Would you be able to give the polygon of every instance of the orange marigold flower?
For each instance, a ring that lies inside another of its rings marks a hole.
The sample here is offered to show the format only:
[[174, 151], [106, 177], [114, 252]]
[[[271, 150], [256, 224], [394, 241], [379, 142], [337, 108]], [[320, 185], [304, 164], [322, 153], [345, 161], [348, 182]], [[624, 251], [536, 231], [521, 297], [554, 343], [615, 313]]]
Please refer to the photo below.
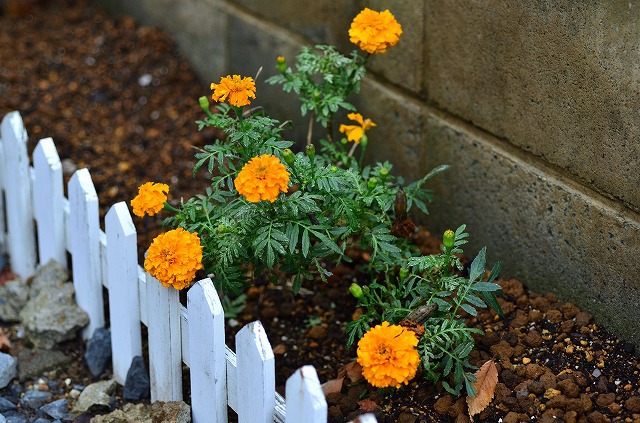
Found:
[[146, 214], [152, 216], [161, 211], [167, 199], [167, 195], [169, 190], [169, 186], [162, 183], [147, 182], [139, 187], [138, 195], [130, 202], [133, 209], [133, 213], [137, 216], [142, 217]]
[[396, 20], [394, 16], [387, 10], [379, 12], [366, 8], [353, 19], [349, 32], [350, 41], [358, 46], [362, 50], [372, 54], [385, 53], [387, 48], [394, 46], [399, 40], [402, 30], [401, 26]]
[[162, 283], [166, 287], [171, 286], [179, 290], [189, 287], [195, 276], [196, 271], [203, 268], [202, 261], [202, 247], [197, 233], [190, 233], [182, 228], [178, 228], [157, 236], [149, 247], [144, 264], [145, 271]]
[[398, 388], [402, 383], [407, 384], [415, 376], [420, 360], [418, 352], [415, 348], [418, 343], [418, 339], [414, 333], [398, 325], [391, 325], [386, 321], [369, 330], [358, 343], [357, 356], [357, 361], [363, 368], [363, 376], [373, 386], [382, 388], [392, 386]]
[[346, 134], [348, 141], [352, 141], [359, 144], [364, 135], [366, 131], [373, 127], [378, 126], [368, 118], [365, 121], [360, 113], [350, 113], [346, 116], [350, 119], [358, 123], [360, 125], [348, 125], [340, 124], [339, 131]]
[[245, 197], [249, 202], [257, 202], [263, 200], [274, 202], [277, 198], [280, 192], [287, 192], [290, 175], [284, 166], [278, 158], [270, 154], [265, 154], [260, 156], [254, 157], [242, 168], [234, 182], [234, 184], [239, 193]]
[[254, 81], [251, 77], [244, 77], [242, 78], [238, 75], [222, 77], [219, 84], [211, 83], [211, 89], [215, 91], [212, 96], [213, 100], [222, 102], [228, 99], [229, 104], [238, 107], [240, 107], [251, 104], [249, 98], [255, 99], [255, 93], [256, 89]]

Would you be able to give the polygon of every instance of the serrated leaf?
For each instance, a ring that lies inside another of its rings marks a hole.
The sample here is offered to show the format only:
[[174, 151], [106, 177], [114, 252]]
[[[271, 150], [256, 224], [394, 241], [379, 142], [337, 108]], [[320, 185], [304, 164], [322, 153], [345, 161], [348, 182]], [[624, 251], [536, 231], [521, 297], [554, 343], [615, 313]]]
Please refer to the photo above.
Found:
[[469, 396], [466, 398], [470, 418], [473, 419], [473, 416], [479, 413], [487, 407], [493, 398], [498, 380], [498, 372], [494, 360], [490, 360], [482, 365], [482, 367], [475, 372], [476, 381], [472, 384], [476, 391], [474, 396]]
[[486, 247], [483, 247], [478, 254], [471, 264], [470, 271], [469, 280], [472, 281], [480, 280], [484, 274], [486, 261]]

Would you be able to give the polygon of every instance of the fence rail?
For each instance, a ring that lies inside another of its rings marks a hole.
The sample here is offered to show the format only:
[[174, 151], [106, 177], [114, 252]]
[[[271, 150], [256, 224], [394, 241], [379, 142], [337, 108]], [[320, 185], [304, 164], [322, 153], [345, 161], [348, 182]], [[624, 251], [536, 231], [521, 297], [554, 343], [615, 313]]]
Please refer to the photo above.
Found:
[[[0, 195], [0, 238], [0, 253], [8, 254], [13, 272], [25, 279], [33, 275], [37, 265], [53, 259], [67, 267], [67, 252], [70, 252], [76, 303], [89, 314], [90, 323], [82, 332], [83, 339], [88, 340], [95, 330], [105, 325], [103, 306], [103, 286], [108, 289], [113, 373], [118, 383], [123, 384], [133, 358], [142, 355], [140, 321], [148, 327], [149, 368], [152, 401], [182, 400], [182, 362], [190, 369], [192, 418], [194, 422], [227, 422], [227, 405], [236, 412], [240, 423], [279, 422], [318, 423], [327, 421], [327, 405], [315, 369], [309, 365], [299, 369], [286, 381], [286, 400], [275, 391], [275, 359], [262, 324], [258, 320], [243, 327], [236, 336], [236, 353], [226, 346], [223, 309], [212, 281], [208, 278], [196, 282], [187, 292], [187, 307], [181, 306], [177, 290], [164, 287], [140, 267], [137, 260], [137, 234], [126, 203], [113, 204], [105, 216], [105, 232], [100, 229], [97, 195], [88, 170], [79, 168], [72, 176], [67, 187], [69, 199], [64, 197], [62, 167], [53, 139], [41, 139], [34, 150], [32, 168], [27, 153], [28, 136], [19, 112], [11, 112], [4, 117], [0, 129]], [[376, 423], [374, 416], [369, 414], [357, 418], [358, 423]]]

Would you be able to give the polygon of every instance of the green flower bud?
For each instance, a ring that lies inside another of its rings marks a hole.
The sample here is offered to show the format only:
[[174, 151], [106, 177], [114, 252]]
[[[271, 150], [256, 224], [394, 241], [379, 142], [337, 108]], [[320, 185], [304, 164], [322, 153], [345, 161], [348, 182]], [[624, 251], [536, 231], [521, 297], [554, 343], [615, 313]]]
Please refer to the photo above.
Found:
[[217, 230], [218, 233], [220, 234], [228, 232], [228, 230], [227, 226], [223, 225], [218, 225]]
[[331, 165], [330, 170], [332, 173], [336, 173], [338, 171], [338, 167], [334, 166], [332, 166]]
[[295, 160], [295, 156], [293, 152], [289, 148], [285, 148], [283, 151], [283, 156], [284, 160], [289, 166], [293, 165], [293, 164]]
[[408, 276], [410, 272], [408, 268], [404, 267], [402, 267], [399, 271], [399, 277], [401, 281], [404, 281]]
[[352, 283], [349, 288], [349, 292], [357, 299], [361, 299], [364, 295], [362, 288], [356, 283]]
[[367, 135], [363, 133], [362, 138], [360, 140], [360, 144], [362, 148], [366, 148], [368, 144], [368, 139]]
[[451, 230], [446, 230], [443, 235], [443, 244], [445, 248], [450, 249], [454, 246], [455, 238], [455, 233]]
[[348, 143], [348, 139], [346, 138], [341, 138], [340, 141], [341, 144], [346, 145]]
[[278, 69], [281, 73], [285, 73], [287, 67], [286, 60], [283, 56], [278, 56], [277, 59], [277, 67]]
[[314, 90], [314, 92], [312, 94], [315, 99], [316, 97], [316, 99], [320, 97], [321, 93], [319, 90]]
[[307, 156], [311, 159], [313, 159], [315, 155], [316, 149], [315, 151], [315, 146], [312, 144], [308, 144], [305, 149]]
[[201, 108], [205, 111], [210, 111], [210, 104], [208, 98], [205, 96], [203, 96], [199, 98], [199, 103]]
[[377, 178], [373, 177], [372, 177], [368, 179], [367, 185], [369, 189], [374, 189], [377, 185], [378, 181]]
[[380, 176], [383, 181], [384, 181], [389, 174], [389, 169], [385, 167], [381, 167], [379, 173]]

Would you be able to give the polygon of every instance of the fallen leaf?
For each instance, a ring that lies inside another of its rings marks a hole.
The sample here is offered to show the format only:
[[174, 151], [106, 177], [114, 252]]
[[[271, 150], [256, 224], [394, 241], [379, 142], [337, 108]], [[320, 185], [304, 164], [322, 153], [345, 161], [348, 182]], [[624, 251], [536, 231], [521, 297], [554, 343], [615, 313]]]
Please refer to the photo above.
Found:
[[351, 383], [355, 383], [363, 379], [362, 367], [355, 359], [344, 366], [340, 370], [338, 373], [338, 377], [348, 377]]
[[474, 415], [479, 413], [486, 408], [493, 398], [498, 380], [498, 373], [494, 360], [490, 360], [485, 363], [482, 366], [479, 370], [475, 372], [476, 380], [472, 385], [476, 388], [476, 394], [472, 397], [467, 396], [466, 400], [468, 405], [470, 419], [471, 417], [472, 420]]
[[4, 333], [0, 331], [0, 351], [7, 353], [9, 352], [11, 348], [11, 344], [9, 338]]
[[380, 409], [380, 407], [376, 402], [369, 399], [364, 399], [362, 400], [357, 402], [357, 403], [360, 407], [360, 409], [369, 412], [379, 409]]
[[321, 388], [325, 397], [330, 394], [332, 393], [336, 393], [341, 391], [344, 379], [344, 377], [340, 377], [340, 378], [330, 380], [321, 385]]

